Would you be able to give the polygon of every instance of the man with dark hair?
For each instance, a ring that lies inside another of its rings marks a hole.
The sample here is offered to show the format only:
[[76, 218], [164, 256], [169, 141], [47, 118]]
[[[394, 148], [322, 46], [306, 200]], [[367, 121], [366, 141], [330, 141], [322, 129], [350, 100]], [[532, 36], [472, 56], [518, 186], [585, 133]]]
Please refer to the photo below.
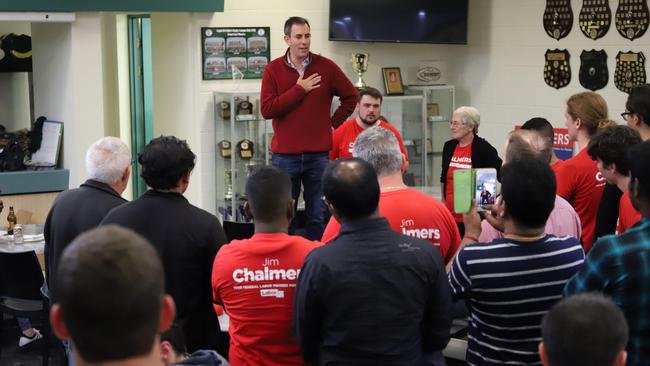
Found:
[[551, 168], [555, 171], [562, 161], [558, 159], [553, 149], [555, 138], [555, 134], [554, 129], [550, 122], [546, 119], [541, 117], [534, 117], [525, 122], [521, 127], [522, 130], [530, 130], [535, 131], [547, 140], [551, 155], [550, 162]]
[[357, 158], [335, 160], [327, 168], [323, 176], [323, 188], [329, 211], [343, 225], [338, 237], [325, 246], [316, 249], [308, 255], [299, 277], [294, 308], [295, 335], [302, 347], [306, 362], [321, 365], [331, 364], [380, 365], [422, 365], [429, 362], [433, 352], [441, 351], [449, 341], [450, 319], [450, 299], [442, 257], [436, 248], [428, 242], [396, 233], [391, 229], [387, 221], [377, 213], [380, 190], [376, 174], [370, 164]]
[[399, 144], [399, 148], [406, 160], [407, 164], [406, 169], [408, 168], [408, 156], [400, 134], [395, 127], [381, 118], [381, 110], [382, 96], [378, 89], [370, 87], [366, 87], [360, 90], [360, 99], [357, 105], [358, 113], [356, 117], [347, 120], [332, 133], [333, 143], [329, 155], [331, 160], [339, 158], [348, 158], [353, 156], [353, 149], [356, 138], [365, 130], [371, 127], [378, 126], [386, 129], [390, 131], [394, 134]]
[[633, 88], [628, 96], [625, 107], [626, 107], [626, 111], [622, 115], [628, 126], [638, 131], [643, 141], [646, 141], [650, 139], [650, 84], [645, 84]]
[[[284, 40], [288, 47], [286, 53], [268, 64], [263, 75], [261, 90], [261, 113], [264, 118], [273, 120], [274, 137], [271, 143], [271, 149], [273, 153], [273, 164], [289, 174], [292, 184], [292, 198], [297, 202], [302, 186], [304, 186], [303, 198], [305, 202], [306, 224], [306, 237], [312, 240], [319, 240], [325, 226], [325, 216], [326, 210], [322, 202], [321, 176], [329, 160], [328, 153], [332, 147], [332, 138], [331, 129], [338, 126], [353, 112], [358, 99], [358, 92], [340, 68], [332, 61], [322, 56], [310, 52], [311, 33], [308, 21], [300, 17], [290, 17], [284, 24]], [[338, 96], [342, 103], [332, 116], [330, 110], [333, 96]]]
[[542, 325], [542, 341], [539, 345], [539, 354], [544, 366], [625, 366], [627, 354], [625, 348], [628, 338], [628, 325], [622, 312], [611, 300], [598, 293], [587, 293], [572, 296], [554, 305], [544, 318]]
[[629, 165], [627, 159], [627, 151], [633, 146], [641, 142], [640, 133], [629, 127], [620, 125], [610, 127], [602, 130], [595, 135], [590, 141], [588, 147], [588, 153], [592, 159], [597, 160], [597, 166], [600, 172], [609, 184], [616, 186], [619, 191], [624, 193], [620, 198], [616, 231], [618, 234], [622, 233], [641, 219], [641, 215], [632, 205], [629, 194], [628, 188], [630, 180], [629, 175]]
[[51, 309], [50, 319], [54, 332], [60, 339], [72, 341], [74, 364], [78, 366], [103, 364], [120, 365], [160, 365], [160, 357], [158, 334], [172, 323], [175, 311], [173, 299], [164, 292], [164, 279], [162, 265], [155, 251], [146, 240], [132, 231], [114, 226], [106, 226], [91, 230], [79, 236], [64, 250], [57, 270], [55, 286], [57, 297]]
[[[393, 230], [399, 233], [427, 240], [439, 250], [444, 259], [445, 263], [449, 263], [454, 256], [459, 247], [461, 238], [453, 217], [444, 205], [429, 195], [406, 186], [403, 179], [403, 173], [406, 169], [406, 160], [400, 149], [396, 136], [390, 130], [379, 127], [372, 127], [363, 131], [354, 142], [353, 155], [370, 163], [377, 174], [381, 191], [379, 205], [380, 214], [385, 217]], [[337, 236], [341, 228], [341, 223], [332, 217], [324, 231], [322, 241], [328, 242]]]
[[189, 355], [187, 351], [184, 334], [179, 324], [173, 323], [167, 330], [160, 335], [160, 346], [161, 358], [164, 366], [177, 365], [216, 366], [227, 366], [229, 363], [221, 356], [214, 351], [210, 350], [199, 350]]
[[230, 330], [231, 342], [229, 359], [235, 365], [304, 365], [303, 357], [291, 331], [292, 308], [297, 277], [308, 253], [321, 244], [301, 237], [288, 235], [289, 225], [294, 215], [294, 207], [291, 195], [291, 183], [287, 174], [277, 168], [270, 166], [256, 169], [246, 181], [246, 192], [248, 200], [245, 206], [246, 214], [254, 221], [255, 233], [252, 238], [244, 240], [234, 240], [222, 248], [215, 258], [212, 279], [214, 301], [223, 304], [230, 318]]
[[650, 339], [648, 323], [650, 319], [650, 263], [648, 256], [650, 249], [650, 141], [646, 141], [630, 148], [628, 152], [628, 161], [630, 172], [629, 194], [634, 208], [641, 212], [643, 219], [620, 236], [607, 236], [600, 239], [594, 246], [585, 260], [585, 264], [580, 270], [567, 284], [564, 291], [566, 296], [580, 292], [601, 291], [612, 298], [615, 303], [623, 310], [630, 328], [630, 340], [627, 345], [628, 365], [643, 365], [650, 359]]
[[212, 264], [219, 247], [226, 242], [225, 234], [217, 218], [209, 213], [190, 204], [183, 195], [189, 184], [191, 172], [194, 167], [195, 156], [185, 141], [172, 136], [161, 136], [150, 141], [139, 154], [138, 160], [141, 165], [141, 175], [150, 189], [137, 199], [114, 209], [103, 219], [102, 224], [116, 224], [132, 229], [149, 240], [156, 249], [163, 262], [167, 292], [172, 295], [177, 305], [178, 321], [187, 336], [187, 345], [190, 352], [200, 349], [215, 349], [221, 353], [226, 353], [227, 335], [221, 333], [216, 315], [212, 306], [211, 285]]
[[578, 239], [570, 236], [558, 237], [544, 233], [546, 222], [554, 207], [556, 187], [555, 176], [548, 163], [532, 157], [528, 153], [507, 162], [501, 169], [502, 187], [502, 199], [498, 206], [497, 216], [502, 217], [504, 222], [504, 237], [488, 243], [474, 243], [481, 233], [481, 221], [474, 204], [471, 212], [464, 216], [466, 231], [462, 244], [467, 244], [458, 254], [448, 275], [454, 300], [466, 299], [470, 314], [467, 359], [467, 364], [493, 365], [509, 363], [518, 364], [539, 364], [537, 346], [541, 338], [540, 326], [543, 315], [561, 298], [563, 285], [581, 267], [585, 254]]

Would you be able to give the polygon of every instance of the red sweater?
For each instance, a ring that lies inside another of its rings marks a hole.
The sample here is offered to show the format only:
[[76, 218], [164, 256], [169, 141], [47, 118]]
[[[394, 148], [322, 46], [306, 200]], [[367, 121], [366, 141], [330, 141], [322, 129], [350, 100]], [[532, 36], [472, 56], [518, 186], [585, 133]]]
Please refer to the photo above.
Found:
[[[358, 92], [340, 68], [332, 61], [324, 57], [310, 53], [311, 61], [304, 71], [304, 79], [317, 72], [321, 77], [320, 87], [306, 93], [302, 87], [296, 84], [300, 74], [288, 64], [286, 54], [274, 60], [266, 66], [263, 76], [261, 91], [261, 113], [264, 118], [273, 120], [274, 135], [270, 149], [275, 153], [294, 154], [309, 152], [328, 152], [332, 146], [332, 127], [338, 127], [354, 110], [358, 101]], [[340, 97], [341, 105], [330, 118], [331, 103], [334, 96]]]

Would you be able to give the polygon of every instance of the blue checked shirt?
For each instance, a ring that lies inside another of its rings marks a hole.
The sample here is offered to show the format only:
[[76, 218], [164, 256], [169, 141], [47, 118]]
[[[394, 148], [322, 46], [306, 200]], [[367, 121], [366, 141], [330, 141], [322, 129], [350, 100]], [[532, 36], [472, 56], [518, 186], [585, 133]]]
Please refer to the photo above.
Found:
[[649, 218], [645, 218], [620, 236], [608, 236], [601, 239], [596, 243], [589, 253], [582, 268], [567, 284], [564, 290], [564, 295], [569, 296], [576, 293], [592, 291], [601, 291], [607, 295], [624, 311], [630, 330], [630, 335], [627, 347], [628, 357], [627, 365], [650, 365], [650, 222]]

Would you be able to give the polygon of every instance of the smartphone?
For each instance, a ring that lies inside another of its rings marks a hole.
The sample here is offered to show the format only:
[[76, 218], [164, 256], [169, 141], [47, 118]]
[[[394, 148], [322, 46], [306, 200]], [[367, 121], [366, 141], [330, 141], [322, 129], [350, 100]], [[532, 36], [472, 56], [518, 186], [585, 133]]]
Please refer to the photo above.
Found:
[[494, 204], [496, 196], [497, 176], [496, 168], [491, 168], [474, 169], [475, 179], [474, 197], [478, 211], [485, 210], [485, 206]]
[[474, 188], [473, 175], [473, 169], [459, 169], [453, 171], [453, 191], [454, 209], [455, 213], [466, 213], [470, 211]]

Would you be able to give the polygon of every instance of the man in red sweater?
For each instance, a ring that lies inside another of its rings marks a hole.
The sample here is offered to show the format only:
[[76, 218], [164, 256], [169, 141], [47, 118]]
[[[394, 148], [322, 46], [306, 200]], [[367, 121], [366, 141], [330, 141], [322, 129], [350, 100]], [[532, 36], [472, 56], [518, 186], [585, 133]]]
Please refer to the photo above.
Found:
[[[337, 127], [352, 113], [358, 101], [358, 92], [340, 68], [331, 60], [310, 52], [311, 33], [308, 21], [300, 17], [291, 17], [284, 24], [284, 39], [288, 47], [287, 52], [267, 65], [263, 76], [261, 92], [261, 113], [264, 118], [273, 120], [274, 135], [271, 146], [273, 154], [272, 164], [288, 173], [292, 182], [292, 196], [296, 203], [303, 185], [306, 210], [306, 237], [315, 241], [321, 237], [325, 224], [325, 207], [321, 200], [322, 195], [321, 176], [329, 161], [328, 154], [332, 146], [332, 127]], [[331, 103], [334, 96], [338, 96], [341, 103], [334, 115], [330, 116]]]
[[381, 92], [375, 88], [369, 87], [365, 87], [359, 91], [360, 97], [358, 107], [358, 115], [346, 121], [333, 132], [333, 145], [330, 151], [330, 160], [334, 160], [338, 158], [348, 158], [353, 156], [352, 152], [355, 140], [360, 133], [370, 127], [378, 126], [386, 129], [392, 132], [397, 139], [402, 154], [408, 159], [407, 152], [404, 146], [402, 138], [396, 128], [384, 120], [380, 119], [382, 98]]

